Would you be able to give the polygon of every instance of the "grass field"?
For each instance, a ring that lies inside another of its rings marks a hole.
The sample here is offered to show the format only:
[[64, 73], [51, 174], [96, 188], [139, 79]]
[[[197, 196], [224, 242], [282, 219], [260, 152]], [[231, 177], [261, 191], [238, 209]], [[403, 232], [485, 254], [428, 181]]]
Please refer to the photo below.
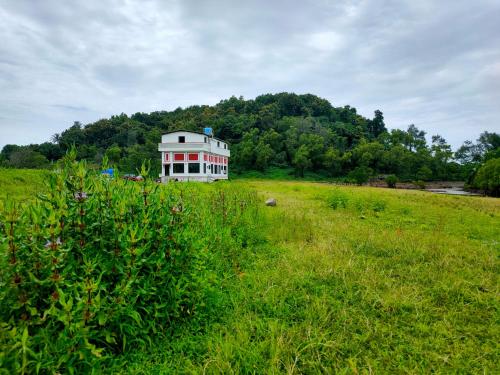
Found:
[[231, 183], [249, 186], [257, 190], [263, 202], [268, 197], [277, 198], [277, 207], [261, 207], [266, 242], [242, 255], [237, 276], [227, 279], [220, 287], [226, 291], [223, 309], [200, 330], [180, 327], [169, 336], [154, 338], [155, 345], [147, 351], [138, 351], [116, 358], [107, 370], [111, 373], [401, 373], [496, 373], [500, 367], [499, 261], [500, 239], [500, 200], [492, 198], [443, 196], [424, 192], [357, 187], [340, 187], [323, 183], [253, 180], [242, 180]]
[[206, 332], [196, 335], [186, 332], [173, 339], [163, 341], [148, 354], [140, 353], [128, 359], [127, 372], [144, 373], [183, 372], [206, 373], [356, 373], [371, 372], [412, 373], [445, 372], [494, 373], [498, 368], [500, 332], [498, 306], [498, 256], [500, 232], [500, 201], [488, 198], [441, 196], [423, 192], [369, 188], [337, 187], [325, 184], [287, 182], [246, 181], [241, 183], [256, 188], [263, 199], [272, 196], [278, 200], [278, 207], [266, 207], [268, 244], [254, 253], [243, 266], [238, 280], [228, 280], [228, 304], [225, 313], [208, 324]]
[[45, 170], [26, 170], [0, 168], [0, 199], [15, 199], [17, 200], [32, 199], [36, 194], [44, 189], [44, 181], [49, 172]]

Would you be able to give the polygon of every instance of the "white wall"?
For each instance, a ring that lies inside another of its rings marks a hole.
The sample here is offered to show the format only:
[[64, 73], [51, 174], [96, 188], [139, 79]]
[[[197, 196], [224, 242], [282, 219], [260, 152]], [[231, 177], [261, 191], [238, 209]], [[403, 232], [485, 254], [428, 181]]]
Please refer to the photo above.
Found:
[[182, 131], [178, 131], [180, 132], [176, 132], [162, 135], [162, 143], [178, 143], [178, 139], [180, 135], [185, 137], [185, 142], [188, 143], [205, 143], [204, 139], [207, 138], [208, 140], [207, 136], [200, 134], [190, 132]]

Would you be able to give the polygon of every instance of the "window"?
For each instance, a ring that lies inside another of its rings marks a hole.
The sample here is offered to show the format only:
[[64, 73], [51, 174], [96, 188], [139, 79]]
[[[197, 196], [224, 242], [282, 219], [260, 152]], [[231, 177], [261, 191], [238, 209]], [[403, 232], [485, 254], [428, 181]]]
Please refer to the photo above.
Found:
[[206, 163], [204, 163], [203, 166], [203, 173], [206, 174], [206, 168], [207, 170], [206, 166]]
[[188, 154], [188, 160], [191, 161], [198, 161], [199, 157], [200, 156], [196, 153], [192, 153]]
[[204, 137], [204, 143], [207, 143], [207, 137]]
[[178, 138], [178, 142], [181, 143], [185, 143], [185, 136], [179, 136]]
[[218, 140], [217, 145], [217, 147], [220, 147], [220, 142]]
[[173, 166], [173, 173], [184, 173], [184, 164], [182, 163], [174, 163]]
[[184, 154], [182, 153], [175, 153], [174, 156], [174, 160], [177, 161], [183, 161], [184, 159]]
[[201, 173], [200, 172], [200, 164], [198, 163], [189, 163], [188, 166], [188, 173], [193, 174]]
[[227, 145], [225, 143], [224, 145], [224, 149], [227, 149]]

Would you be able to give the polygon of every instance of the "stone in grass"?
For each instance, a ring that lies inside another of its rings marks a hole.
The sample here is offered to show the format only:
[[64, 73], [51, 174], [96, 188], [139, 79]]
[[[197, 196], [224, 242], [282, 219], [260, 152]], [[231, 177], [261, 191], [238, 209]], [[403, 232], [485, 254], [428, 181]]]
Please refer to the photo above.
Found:
[[268, 198], [270, 199], [267, 199], [265, 203], [267, 207], [268, 206], [276, 206], [277, 202], [276, 203], [276, 199], [272, 198]]

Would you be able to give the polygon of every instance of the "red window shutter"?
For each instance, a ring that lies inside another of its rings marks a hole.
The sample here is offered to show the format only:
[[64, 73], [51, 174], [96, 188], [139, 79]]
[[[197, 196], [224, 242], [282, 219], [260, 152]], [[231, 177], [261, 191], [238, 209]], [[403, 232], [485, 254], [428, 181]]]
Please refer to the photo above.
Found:
[[207, 161], [207, 154], [204, 154], [204, 161]]
[[177, 161], [184, 161], [184, 154], [182, 153], [175, 153], [174, 156], [174, 160]]
[[192, 153], [188, 154], [188, 160], [191, 161], [198, 161], [199, 157], [200, 156], [196, 153]]
[[169, 153], [165, 153], [165, 161], [169, 161]]

